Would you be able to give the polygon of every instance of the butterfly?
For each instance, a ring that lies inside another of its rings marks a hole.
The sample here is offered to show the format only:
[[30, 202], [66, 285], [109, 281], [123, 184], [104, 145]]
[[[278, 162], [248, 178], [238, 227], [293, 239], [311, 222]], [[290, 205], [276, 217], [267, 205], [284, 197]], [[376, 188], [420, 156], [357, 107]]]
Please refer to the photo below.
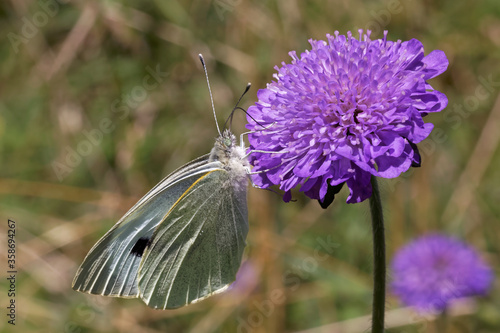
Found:
[[[248, 231], [248, 215], [246, 199], [249, 168], [245, 147], [242, 138], [239, 145], [230, 130], [224, 130], [217, 138], [211, 152], [180, 167], [165, 178], [142, 198], [94, 245], [79, 268], [73, 282], [73, 289], [85, 293], [127, 298], [140, 298], [150, 307], [157, 309], [173, 309], [197, 302], [227, 289], [234, 280], [241, 263]], [[200, 54], [207, 79], [206, 67]]]

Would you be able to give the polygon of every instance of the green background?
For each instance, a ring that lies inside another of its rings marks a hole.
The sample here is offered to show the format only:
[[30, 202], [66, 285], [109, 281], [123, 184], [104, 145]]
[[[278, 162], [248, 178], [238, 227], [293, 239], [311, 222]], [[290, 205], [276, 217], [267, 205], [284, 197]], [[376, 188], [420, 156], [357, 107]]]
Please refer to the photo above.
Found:
[[[292, 203], [286, 204], [274, 193], [249, 188], [250, 231], [240, 288], [174, 311], [154, 311], [138, 300], [115, 299], [81, 294], [70, 289], [74, 273], [90, 248], [141, 196], [172, 170], [211, 149], [216, 133], [205, 79], [197, 54], [202, 52], [207, 62], [219, 124], [224, 121], [248, 82], [253, 86], [241, 104], [246, 108], [256, 101], [256, 92], [272, 79], [273, 66], [289, 60], [288, 51], [308, 49], [308, 38], [325, 39], [325, 34], [371, 28], [376, 39], [387, 29], [391, 40], [416, 38], [424, 43], [426, 54], [435, 49], [444, 50], [450, 62], [448, 70], [430, 83], [449, 97], [449, 108], [425, 118], [437, 128], [432, 136], [420, 145], [424, 164], [394, 180], [380, 181], [386, 216], [388, 259], [407, 241], [435, 230], [457, 236], [476, 247], [498, 275], [500, 271], [500, 156], [498, 147], [500, 140], [500, 3], [496, 1], [303, 1], [291, 0], [269, 1], [228, 0], [206, 1], [57, 1], [5, 0], [0, 5], [0, 199], [0, 245], [2, 276], [7, 275], [7, 219], [15, 220], [17, 245], [16, 326], [7, 325], [8, 283], [4, 276], [1, 281], [1, 331], [17, 332], [309, 332], [364, 332], [370, 327], [372, 254], [368, 203], [346, 205], [346, 188], [327, 211], [297, 192]], [[500, 332], [500, 284], [497, 278], [489, 296], [458, 303], [448, 316], [448, 332]], [[434, 317], [414, 314], [389, 293], [386, 307], [388, 332], [438, 332]], [[232, 131], [242, 133], [246, 122], [243, 113], [236, 113]], [[167, 73], [153, 88], [148, 68]]]

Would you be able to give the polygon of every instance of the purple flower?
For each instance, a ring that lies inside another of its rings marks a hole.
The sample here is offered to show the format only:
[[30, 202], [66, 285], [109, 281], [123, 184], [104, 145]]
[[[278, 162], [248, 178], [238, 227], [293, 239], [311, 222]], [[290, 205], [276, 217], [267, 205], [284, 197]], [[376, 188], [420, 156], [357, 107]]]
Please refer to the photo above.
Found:
[[420, 311], [442, 311], [453, 300], [463, 297], [486, 294], [493, 280], [493, 271], [481, 259], [475, 250], [458, 240], [448, 236], [435, 234], [422, 237], [408, 244], [396, 254], [392, 264], [393, 275], [392, 290], [407, 305], [416, 307]]
[[293, 51], [289, 53], [292, 58], [291, 64], [282, 63], [274, 76], [275, 80], [257, 92], [259, 101], [248, 109], [247, 126], [253, 133], [249, 134], [250, 149], [264, 151], [251, 153], [250, 160], [256, 173], [254, 183], [263, 188], [279, 184], [281, 190], [285, 191], [284, 200], [289, 201], [291, 197], [291, 189], [300, 184], [301, 190], [309, 197], [324, 202], [328, 192], [338, 192], [345, 182], [351, 191], [347, 203], [361, 202], [371, 196], [371, 175], [392, 179], [413, 166], [420, 166], [420, 155], [415, 144], [426, 138], [434, 126], [430, 123], [424, 123], [422, 118], [431, 112], [439, 112], [448, 105], [446, 95], [433, 89], [426, 81], [444, 72], [449, 64], [444, 52], [436, 50], [425, 56], [422, 43], [415, 39], [403, 42], [388, 41], [386, 31], [383, 39], [370, 40], [370, 30], [365, 34], [360, 30], [360, 38], [356, 39], [349, 33], [345, 36], [335, 32], [335, 36], [327, 35], [327, 41], [309, 40], [313, 50], [307, 50], [299, 56]]
[[233, 290], [233, 292], [243, 294], [248, 292], [255, 288], [256, 284], [257, 284], [259, 272], [255, 263], [254, 264], [251, 260], [247, 260], [242, 263], [240, 268], [237, 273], [235, 281], [229, 286], [229, 290]]

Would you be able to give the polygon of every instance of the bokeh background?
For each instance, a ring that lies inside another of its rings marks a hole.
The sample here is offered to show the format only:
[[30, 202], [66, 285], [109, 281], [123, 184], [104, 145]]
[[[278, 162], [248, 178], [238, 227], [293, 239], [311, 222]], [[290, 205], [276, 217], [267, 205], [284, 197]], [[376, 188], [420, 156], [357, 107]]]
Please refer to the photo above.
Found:
[[[230, 291], [182, 309], [167, 311], [152, 311], [139, 300], [116, 299], [80, 294], [71, 289], [72, 278], [88, 250], [141, 196], [172, 170], [211, 149], [216, 133], [205, 78], [196, 54], [205, 54], [219, 123], [223, 124], [248, 81], [254, 85], [241, 104], [245, 108], [255, 102], [257, 90], [271, 80], [275, 65], [289, 60], [288, 51], [307, 49], [309, 38], [322, 39], [328, 33], [371, 29], [376, 39], [387, 29], [391, 40], [418, 38], [427, 50], [442, 49], [450, 59], [449, 69], [430, 83], [449, 97], [449, 108], [425, 119], [436, 124], [435, 134], [421, 144], [423, 167], [380, 183], [386, 212], [388, 259], [407, 241], [435, 230], [460, 237], [476, 248], [500, 276], [500, 97], [500, 1], [439, 1], [396, 0], [384, 1], [260, 1], [238, 0], [192, 1], [8, 0], [0, 2], [0, 151], [1, 309], [0, 331], [23, 332], [364, 332], [370, 328], [372, 249], [368, 203], [346, 205], [346, 188], [327, 211], [297, 192], [293, 203], [286, 204], [272, 192], [249, 188], [250, 229], [245, 260], [236, 286]], [[448, 332], [500, 332], [500, 283], [497, 278], [488, 297], [466, 300], [449, 310]], [[389, 293], [386, 307], [388, 332], [439, 332], [434, 317], [415, 314]], [[16, 327], [7, 324], [7, 219], [16, 221], [17, 262]], [[233, 124], [234, 133], [244, 132], [245, 116], [237, 112]]]

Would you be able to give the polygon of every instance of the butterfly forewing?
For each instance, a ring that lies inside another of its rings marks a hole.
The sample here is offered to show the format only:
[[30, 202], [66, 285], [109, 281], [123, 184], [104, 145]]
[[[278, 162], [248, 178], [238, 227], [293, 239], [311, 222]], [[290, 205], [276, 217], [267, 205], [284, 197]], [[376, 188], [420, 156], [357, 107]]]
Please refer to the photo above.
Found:
[[154, 231], [165, 215], [186, 190], [201, 177], [220, 166], [219, 162], [208, 162], [208, 154], [185, 165], [167, 177], [144, 196], [135, 206], [131, 208], [119, 222], [95, 244], [86, 257], [80, 267], [73, 282], [73, 289], [83, 292], [110, 296], [137, 297], [138, 293], [137, 273], [145, 249], [150, 241]]
[[139, 284], [140, 296], [150, 307], [163, 309], [180, 307], [224, 290], [233, 281], [240, 266], [248, 228], [246, 201], [246, 174], [236, 176], [222, 168], [208, 173], [193, 184], [171, 209], [162, 222], [157, 228], [147, 249], [139, 269]]

